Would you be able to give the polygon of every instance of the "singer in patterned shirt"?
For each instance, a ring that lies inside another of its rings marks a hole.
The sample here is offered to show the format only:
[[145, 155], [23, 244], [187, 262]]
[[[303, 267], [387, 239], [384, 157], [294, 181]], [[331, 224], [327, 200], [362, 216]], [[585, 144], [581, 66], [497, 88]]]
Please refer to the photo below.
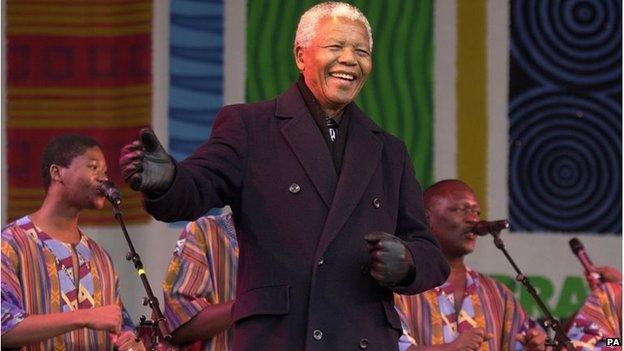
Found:
[[238, 247], [231, 212], [218, 216], [205, 216], [193, 222], [188, 223], [181, 234], [169, 265], [168, 272], [163, 284], [165, 311], [165, 315], [172, 331], [173, 341], [179, 344], [187, 344], [199, 341], [201, 350], [208, 351], [230, 351], [232, 336], [230, 326], [232, 322], [231, 311], [235, 296], [236, 274], [238, 263]]
[[608, 350], [621, 350], [621, 345], [617, 347], [611, 346], [607, 346], [606, 338], [618, 338], [621, 344], [622, 316], [622, 291], [621, 274], [614, 267], [598, 267], [598, 271], [604, 281], [597, 288], [593, 289], [576, 315], [572, 324], [568, 331], [568, 335], [577, 350], [587, 351]]
[[479, 350], [483, 351], [514, 350], [545, 350], [545, 333], [530, 321], [510, 290], [500, 283], [467, 267], [464, 263], [464, 257], [474, 251], [477, 237], [473, 230], [474, 225], [480, 220], [480, 206], [472, 189], [460, 180], [444, 180], [433, 185], [424, 192], [425, 209], [431, 230], [439, 241], [443, 252], [451, 267], [451, 275], [443, 285], [416, 295], [395, 295], [395, 305], [401, 317], [404, 333], [400, 340], [400, 350]]
[[46, 193], [42, 206], [35, 212], [8, 225], [2, 230], [2, 283], [1, 288], [2, 310], [2, 349], [43, 350], [114, 350], [144, 351], [143, 345], [135, 339], [132, 323], [120, 300], [117, 276], [110, 258], [104, 250], [84, 234], [78, 225], [79, 214], [86, 209], [103, 209], [105, 199], [97, 189], [99, 183], [106, 180], [106, 163], [98, 143], [89, 137], [74, 135], [64, 135], [52, 139], [44, 150], [41, 165], [44, 186]]

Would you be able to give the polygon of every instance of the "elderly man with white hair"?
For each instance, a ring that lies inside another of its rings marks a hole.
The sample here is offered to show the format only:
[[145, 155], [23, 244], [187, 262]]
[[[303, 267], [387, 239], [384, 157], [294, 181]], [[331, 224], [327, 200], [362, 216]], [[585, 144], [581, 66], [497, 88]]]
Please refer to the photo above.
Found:
[[142, 192], [147, 210], [158, 220], [168, 221], [197, 219], [212, 207], [231, 206], [239, 245], [236, 300], [232, 308], [233, 350], [332, 350], [351, 349], [396, 350], [402, 326], [393, 305], [393, 292], [412, 294], [432, 288], [445, 281], [449, 270], [435, 238], [427, 229], [420, 186], [415, 178], [410, 157], [403, 142], [385, 132], [371, 121], [354, 103], [372, 68], [372, 36], [368, 20], [356, 7], [344, 3], [330, 2], [318, 4], [303, 14], [297, 31], [294, 48], [295, 61], [301, 74], [299, 81], [274, 100], [223, 107], [218, 115], [210, 137], [193, 155], [178, 163], [169, 156], [150, 130], [141, 131], [139, 140], [125, 146], [121, 154], [120, 164], [124, 178], [134, 189]]

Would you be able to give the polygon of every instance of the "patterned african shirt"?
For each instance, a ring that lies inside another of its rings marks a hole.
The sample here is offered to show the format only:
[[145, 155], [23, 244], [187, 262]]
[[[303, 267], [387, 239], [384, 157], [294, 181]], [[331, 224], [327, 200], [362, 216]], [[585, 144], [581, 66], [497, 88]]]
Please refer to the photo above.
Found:
[[[64, 312], [103, 306], [115, 303], [121, 305], [117, 277], [110, 257], [100, 246], [81, 232], [81, 239], [75, 246], [75, 254], [78, 260], [78, 277], [74, 277], [74, 265], [71, 245], [54, 239], [34, 225], [28, 215], [4, 227], [2, 234], [2, 280], [1, 289], [2, 311], [2, 335], [11, 330], [28, 316]], [[113, 350], [108, 331], [99, 331], [81, 328], [23, 348], [21, 350]], [[134, 328], [127, 311], [123, 309], [123, 330], [129, 330]], [[76, 278], [79, 283], [75, 284]]]
[[441, 286], [416, 295], [395, 295], [395, 305], [402, 322], [404, 333], [400, 341], [400, 348], [405, 350], [410, 344], [421, 345], [439, 345], [453, 342], [461, 332], [477, 327], [483, 328], [488, 333], [492, 333], [494, 338], [482, 344], [481, 351], [492, 350], [523, 350], [522, 345], [514, 339], [516, 334], [525, 332], [534, 325], [527, 317], [524, 311], [514, 298], [512, 292], [502, 284], [467, 267], [465, 290], [459, 313], [455, 311], [454, 293], [455, 287], [448, 281]]
[[[165, 315], [172, 331], [187, 322], [209, 305], [227, 302], [235, 298], [236, 278], [239, 251], [232, 219], [232, 215], [228, 213], [220, 216], [206, 216], [187, 224], [180, 236], [170, 262], [167, 275], [163, 284]], [[232, 335], [230, 330], [218, 334], [202, 343], [202, 350], [221, 351], [229, 350], [231, 346]]]
[[605, 283], [593, 290], [586, 300], [577, 314], [571, 327], [568, 332], [568, 336], [572, 341], [577, 350], [621, 350], [621, 347], [606, 346], [606, 338], [619, 338], [621, 343], [621, 299], [622, 287], [621, 283]]

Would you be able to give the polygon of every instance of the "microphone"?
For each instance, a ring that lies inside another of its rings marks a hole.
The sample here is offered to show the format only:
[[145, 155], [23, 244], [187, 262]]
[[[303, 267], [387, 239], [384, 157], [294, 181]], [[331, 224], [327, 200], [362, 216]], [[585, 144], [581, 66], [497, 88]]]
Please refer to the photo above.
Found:
[[501, 231], [509, 228], [509, 224], [507, 220], [503, 219], [504, 220], [486, 221], [480, 221], [476, 224], [475, 224], [473, 228], [473, 232], [480, 236], [483, 236], [489, 234], [497, 234]]
[[108, 180], [102, 182], [97, 186], [97, 190], [110, 202], [114, 205], [121, 205], [121, 196], [119, 191], [116, 187], [114, 182]]
[[580, 240], [575, 237], [569, 241], [570, 246], [573, 252], [578, 258], [583, 266], [586, 272], [586, 278], [589, 285], [592, 290], [598, 287], [601, 283], [600, 276], [586, 252], [584, 247]]

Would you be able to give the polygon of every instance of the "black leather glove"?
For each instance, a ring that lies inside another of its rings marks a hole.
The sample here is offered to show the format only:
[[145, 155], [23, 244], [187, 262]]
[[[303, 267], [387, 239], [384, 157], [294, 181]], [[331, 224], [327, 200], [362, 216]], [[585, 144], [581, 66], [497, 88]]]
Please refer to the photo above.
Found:
[[175, 174], [175, 165], [171, 157], [161, 145], [153, 131], [149, 128], [145, 128], [140, 131], [139, 139], [122, 147], [119, 163], [124, 181], [129, 184], [132, 189], [146, 193], [156, 195], [166, 192], [172, 184]]
[[407, 285], [412, 282], [414, 275], [414, 270], [413, 259], [411, 253], [400, 239], [393, 235], [383, 232], [373, 232], [363, 236], [367, 244], [367, 249], [371, 257], [371, 276], [378, 281], [380, 285], [390, 287], [401, 285]]

